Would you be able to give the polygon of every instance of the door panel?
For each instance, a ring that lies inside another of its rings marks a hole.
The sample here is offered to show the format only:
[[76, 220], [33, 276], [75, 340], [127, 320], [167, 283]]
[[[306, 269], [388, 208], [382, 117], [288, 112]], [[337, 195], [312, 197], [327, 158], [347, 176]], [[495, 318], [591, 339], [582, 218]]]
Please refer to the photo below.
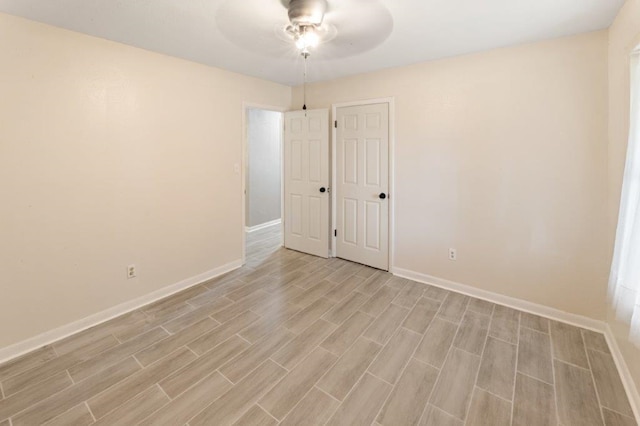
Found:
[[379, 227], [381, 220], [381, 203], [375, 202], [365, 201], [365, 216], [364, 220], [365, 224], [365, 243], [364, 241], [365, 248], [376, 250], [381, 250], [380, 243], [380, 231]]
[[379, 139], [365, 139], [365, 164], [366, 176], [365, 181], [367, 186], [381, 186], [381, 180], [380, 148], [381, 144]]
[[344, 208], [343, 213], [343, 226], [340, 228], [343, 235], [342, 241], [346, 244], [357, 246], [358, 241], [357, 237], [358, 207], [358, 201], [355, 199], [344, 198], [343, 201]]
[[328, 188], [329, 174], [328, 110], [310, 110], [285, 113], [285, 145], [284, 149], [285, 179], [285, 210], [284, 215], [285, 247], [322, 257], [328, 257], [329, 235], [329, 191], [320, 192], [320, 187]]
[[[321, 183], [323, 178], [322, 169], [323, 165], [320, 161], [314, 160], [320, 158], [322, 154], [322, 149], [323, 149], [321, 140], [309, 140], [309, 182], [314, 183]], [[326, 148], [328, 152], [328, 145]]]
[[291, 200], [290, 204], [291, 214], [288, 223], [290, 223], [290, 231], [292, 235], [299, 237], [303, 236], [302, 218], [303, 210], [303, 197], [298, 194], [291, 194], [290, 197]]
[[357, 139], [345, 139], [343, 143], [344, 158], [344, 162], [343, 183], [356, 184], [358, 183], [358, 167], [357, 163], [358, 159]]
[[389, 182], [388, 168], [389, 164], [389, 111], [387, 103], [369, 105], [337, 108], [336, 158], [336, 203], [337, 223], [336, 256], [368, 265], [388, 271], [389, 263], [388, 258], [389, 198], [380, 198], [381, 192], [388, 196]]
[[291, 179], [295, 181], [303, 181], [303, 170], [302, 151], [302, 147], [303, 143], [302, 140], [291, 140]]

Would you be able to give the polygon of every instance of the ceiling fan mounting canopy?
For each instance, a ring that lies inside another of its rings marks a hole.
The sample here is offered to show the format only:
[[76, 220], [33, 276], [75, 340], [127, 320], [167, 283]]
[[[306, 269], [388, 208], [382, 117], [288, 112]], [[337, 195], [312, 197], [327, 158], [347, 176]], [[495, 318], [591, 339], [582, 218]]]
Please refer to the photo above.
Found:
[[328, 7], [327, 0], [290, 0], [288, 7], [288, 16], [291, 24], [297, 27], [313, 26], [317, 26], [321, 25], [326, 11]]

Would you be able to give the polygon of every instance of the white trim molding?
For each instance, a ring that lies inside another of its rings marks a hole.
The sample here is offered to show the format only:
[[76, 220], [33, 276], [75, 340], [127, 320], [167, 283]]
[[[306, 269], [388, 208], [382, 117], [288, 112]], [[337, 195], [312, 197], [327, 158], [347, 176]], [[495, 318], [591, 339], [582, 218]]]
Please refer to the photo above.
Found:
[[245, 231], [249, 233], [268, 228], [274, 226], [279, 225], [283, 222], [280, 218], [275, 220], [271, 221], [250, 227], [245, 227]]
[[605, 337], [623, 384], [636, 419], [636, 422], [640, 423], [640, 394], [618, 344], [615, 336], [609, 324], [605, 324]]
[[90, 328], [154, 302], [234, 270], [242, 266], [242, 260], [237, 260], [211, 270], [186, 279], [137, 298], [107, 309], [79, 320], [54, 329], [4, 348], [0, 348], [0, 364], [62, 339]]
[[485, 290], [469, 285], [460, 283], [397, 267], [392, 272], [396, 276], [431, 285], [495, 303], [557, 321], [598, 332], [603, 333], [606, 339], [626, 392], [637, 422], [640, 423], [640, 395], [631, 374], [618, 345], [615, 337], [610, 327], [606, 322], [579, 315], [566, 312], [558, 309]]
[[602, 333], [605, 331], [605, 323], [588, 317], [570, 313], [543, 305], [485, 290], [469, 285], [456, 282], [400, 268], [394, 268], [394, 275], [464, 294], [470, 296], [513, 308], [519, 310], [573, 325]]

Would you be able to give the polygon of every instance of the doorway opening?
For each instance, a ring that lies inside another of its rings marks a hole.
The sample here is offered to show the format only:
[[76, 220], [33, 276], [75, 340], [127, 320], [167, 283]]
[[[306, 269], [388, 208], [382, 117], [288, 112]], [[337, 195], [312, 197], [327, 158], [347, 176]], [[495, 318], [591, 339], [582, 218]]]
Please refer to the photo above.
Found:
[[246, 256], [247, 245], [258, 239], [261, 234], [269, 234], [272, 240], [277, 237], [282, 244], [282, 229], [283, 200], [282, 196], [283, 180], [282, 150], [283, 146], [283, 112], [277, 108], [249, 105], [244, 105], [244, 181], [243, 219], [244, 227], [243, 264]]

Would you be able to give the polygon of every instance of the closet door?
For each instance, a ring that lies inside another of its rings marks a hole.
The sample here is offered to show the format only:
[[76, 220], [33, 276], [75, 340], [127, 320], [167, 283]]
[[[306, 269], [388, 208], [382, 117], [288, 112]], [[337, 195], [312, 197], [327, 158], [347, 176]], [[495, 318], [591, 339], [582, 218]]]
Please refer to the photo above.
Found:
[[336, 211], [337, 215], [336, 234], [336, 256], [384, 270], [389, 269], [389, 204], [388, 200], [389, 178], [389, 103], [382, 103], [338, 108], [336, 112], [336, 165]]

